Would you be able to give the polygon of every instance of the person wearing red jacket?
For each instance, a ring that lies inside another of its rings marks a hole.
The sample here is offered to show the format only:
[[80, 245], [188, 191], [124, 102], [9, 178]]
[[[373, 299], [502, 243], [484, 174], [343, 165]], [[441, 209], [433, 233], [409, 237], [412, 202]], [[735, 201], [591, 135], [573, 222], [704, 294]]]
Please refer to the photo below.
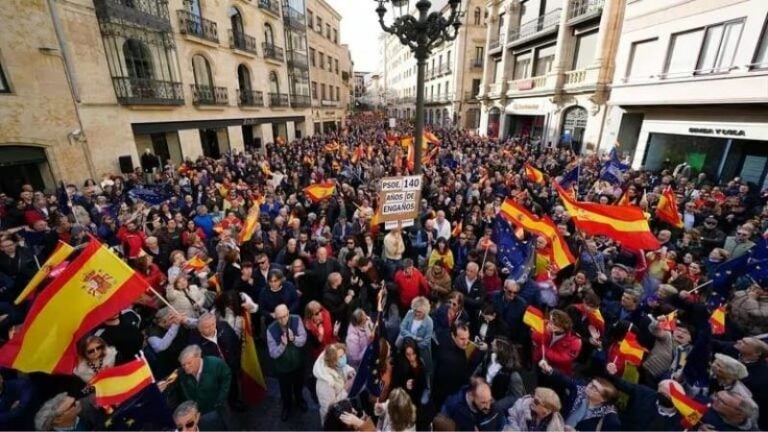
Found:
[[117, 237], [120, 240], [124, 247], [124, 253], [128, 259], [134, 259], [139, 257], [141, 251], [146, 238], [144, 231], [139, 231], [136, 223], [132, 221], [129, 221], [118, 230]]
[[307, 331], [313, 338], [312, 350], [311, 351], [313, 362], [324, 351], [326, 347], [338, 341], [339, 322], [333, 322], [329, 311], [318, 302], [313, 300], [306, 305], [304, 313], [304, 325]]
[[568, 376], [573, 376], [573, 364], [578, 356], [581, 349], [582, 343], [581, 339], [577, 335], [572, 332], [573, 323], [570, 317], [566, 312], [555, 309], [550, 312], [550, 319], [546, 322], [544, 335], [532, 331], [533, 349], [533, 360], [536, 365], [543, 359], [553, 368]]
[[419, 296], [423, 296], [428, 297], [429, 293], [429, 286], [424, 276], [419, 270], [415, 268], [411, 259], [402, 260], [403, 268], [397, 271], [394, 277], [394, 283], [396, 284], [399, 295], [399, 304], [402, 317], [410, 309], [410, 305], [413, 299]]

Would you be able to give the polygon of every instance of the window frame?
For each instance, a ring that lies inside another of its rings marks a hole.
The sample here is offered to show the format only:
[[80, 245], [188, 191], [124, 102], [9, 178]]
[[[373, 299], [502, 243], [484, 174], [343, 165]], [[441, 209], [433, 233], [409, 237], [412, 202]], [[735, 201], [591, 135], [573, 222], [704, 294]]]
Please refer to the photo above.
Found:
[[316, 67], [316, 51], [314, 48], [310, 47], [309, 49], [310, 57], [310, 64], [312, 67]]
[[[704, 32], [703, 35], [697, 58], [696, 66], [693, 75], [712, 75], [729, 73], [734, 68], [733, 64], [735, 60], [738, 47], [744, 32], [744, 28], [746, 24], [746, 17], [743, 17], [735, 19], [729, 20], [714, 24], [708, 25], [703, 27]], [[701, 68], [702, 56], [705, 46], [705, 41], [710, 30], [717, 27], [722, 26], [722, 31], [715, 58], [715, 64], [718, 58], [717, 54], [720, 54], [720, 50], [723, 42], [723, 37], [727, 25], [739, 23], [740, 22], [741, 26], [737, 39], [736, 46], [731, 60], [731, 64], [726, 71], [724, 70], [712, 67], [710, 71], [703, 71]]]
[[[623, 81], [628, 82], [634, 76], [631, 73], [634, 63], [634, 59], [636, 51], [636, 47], [642, 44], [654, 42], [659, 42], [659, 37], [654, 37], [652, 38], [644, 39], [630, 42], [629, 57], [627, 60], [627, 67], [624, 74]], [[643, 78], [647, 79], [652, 77], [655, 75], [651, 75]]]
[[[762, 29], [760, 38], [752, 57], [752, 61], [748, 68], [751, 70], [764, 70], [768, 69], [768, 14], [764, 21]], [[766, 50], [766, 59], [764, 63], [758, 63], [758, 56], [761, 50]]]

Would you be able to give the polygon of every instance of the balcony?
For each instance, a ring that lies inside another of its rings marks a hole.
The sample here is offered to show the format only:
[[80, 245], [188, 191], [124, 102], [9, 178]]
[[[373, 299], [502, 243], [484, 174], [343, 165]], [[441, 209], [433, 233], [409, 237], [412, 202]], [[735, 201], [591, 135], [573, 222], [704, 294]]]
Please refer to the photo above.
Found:
[[547, 85], [547, 76], [536, 76], [538, 77], [525, 78], [514, 80], [507, 81], [507, 96], [535, 89], [544, 89]]
[[569, 21], [583, 19], [598, 15], [602, 12], [605, 0], [571, 0], [569, 4], [568, 17]]
[[429, 96], [425, 96], [425, 104], [441, 104], [448, 103], [452, 102], [453, 98], [453, 93], [444, 93], [442, 94], [433, 95]]
[[284, 51], [282, 48], [266, 42], [263, 42], [262, 45], [264, 58], [274, 60], [280, 62], [284, 62]]
[[271, 93], [270, 91], [269, 95], [270, 107], [289, 107], [289, 101], [288, 94], [280, 93]]
[[178, 82], [165, 81], [150, 79], [127, 77], [113, 77], [113, 83], [118, 101], [122, 104], [133, 105], [184, 105], [184, 99], [182, 87], [182, 83]]
[[506, 84], [504, 81], [490, 84], [487, 93], [488, 97], [494, 98], [498, 98], [502, 96], [506, 90]]
[[497, 38], [490, 41], [489, 42], [489, 51], [495, 50], [501, 47], [501, 42], [500, 38]]
[[179, 30], [181, 34], [186, 34], [210, 41], [215, 43], [219, 42], [217, 26], [216, 22], [203, 18], [186, 10], [178, 10], [177, 12], [179, 20]]
[[527, 22], [522, 24], [521, 24], [518, 29], [512, 29], [509, 34], [508, 42], [512, 42], [530, 37], [540, 32], [557, 28], [560, 19], [562, 8], [558, 8]]
[[565, 86], [572, 86], [579, 85], [585, 82], [587, 74], [587, 71], [582, 69], [583, 70], [576, 70], [565, 72], [565, 76], [564, 83]]
[[237, 90], [238, 105], [248, 107], [263, 107], [264, 105], [263, 92], [259, 91], [244, 90], [238, 89]]
[[476, 59], [472, 59], [470, 64], [470, 68], [475, 69], [483, 69], [483, 59], [479, 58], [474, 58]]
[[437, 76], [441, 76], [450, 74], [451, 72], [451, 67], [450, 65], [446, 63], [447, 64], [441, 64], [438, 69], [437, 74]]
[[310, 107], [311, 105], [311, 100], [309, 95], [291, 95], [291, 105], [294, 107]]
[[226, 87], [216, 87], [204, 85], [191, 84], [190, 86], [192, 91], [193, 99], [193, 104], [198, 105], [208, 105], [223, 106], [228, 105], [228, 92]]
[[339, 106], [339, 102], [338, 101], [330, 100], [321, 100], [321, 104], [319, 104], [323, 107], [337, 107]]
[[309, 69], [308, 57], [304, 52], [293, 50], [289, 50], [287, 54], [287, 63], [290, 68], [294, 68], [298, 69], [307, 70]]
[[167, 0], [94, 0], [94, 5], [96, 14], [100, 21], [104, 22], [123, 23], [132, 23], [144, 28], [150, 28], [162, 31], [171, 31], [171, 26], [168, 8]]
[[254, 54], [257, 54], [257, 46], [256, 39], [253, 37], [248, 35], [243, 32], [235, 32], [230, 29], [229, 32], [229, 38], [230, 48]]
[[306, 27], [306, 23], [305, 19], [304, 14], [290, 7], [291, 6], [283, 5], [283, 16], [284, 24], [292, 29], [301, 31], [305, 31]]
[[464, 92], [464, 101], [465, 101], [469, 103], [475, 103], [480, 101], [478, 101], [479, 93], [480, 89], [479, 88], [475, 91], [468, 91]]
[[278, 1], [268, 0], [258, 0], [258, 8], [263, 10], [274, 15], [274, 16], [279, 17], [280, 15], [280, 9]]

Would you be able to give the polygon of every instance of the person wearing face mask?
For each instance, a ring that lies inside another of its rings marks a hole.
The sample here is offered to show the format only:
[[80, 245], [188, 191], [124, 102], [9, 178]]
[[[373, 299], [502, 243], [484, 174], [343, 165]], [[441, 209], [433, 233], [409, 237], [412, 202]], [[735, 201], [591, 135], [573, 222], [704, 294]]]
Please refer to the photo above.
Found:
[[313, 374], [317, 381], [316, 388], [318, 399], [320, 417], [321, 421], [325, 418], [329, 408], [331, 405], [347, 398], [348, 392], [354, 380], [356, 370], [347, 364], [346, 347], [343, 343], [335, 343], [328, 346], [318, 357], [313, 366]]
[[504, 421], [504, 417], [495, 407], [490, 386], [482, 380], [478, 380], [463, 388], [457, 393], [448, 398], [442, 408], [441, 414], [452, 419], [455, 424], [457, 430], [492, 431], [500, 431]]

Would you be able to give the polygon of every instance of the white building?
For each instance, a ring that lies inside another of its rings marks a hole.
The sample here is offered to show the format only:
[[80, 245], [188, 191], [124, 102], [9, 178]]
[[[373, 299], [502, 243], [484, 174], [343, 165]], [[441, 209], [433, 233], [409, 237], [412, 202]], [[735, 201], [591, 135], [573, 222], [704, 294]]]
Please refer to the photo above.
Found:
[[768, 0], [675, 0], [653, 1], [628, 0], [617, 57], [617, 62], [603, 138], [604, 146], [619, 140], [622, 149], [633, 155], [633, 168], [657, 169], [667, 164], [673, 166], [686, 160], [693, 168], [694, 173], [703, 171], [711, 178], [728, 179], [737, 176], [765, 188], [768, 165], [768, 33], [767, 28]]
[[610, 84], [614, 68], [614, 56], [625, 0], [489, 0], [486, 5], [489, 16], [486, 56], [481, 93], [482, 102], [480, 132], [491, 137], [528, 136], [545, 144], [571, 143], [577, 151], [589, 145], [599, 144]]

